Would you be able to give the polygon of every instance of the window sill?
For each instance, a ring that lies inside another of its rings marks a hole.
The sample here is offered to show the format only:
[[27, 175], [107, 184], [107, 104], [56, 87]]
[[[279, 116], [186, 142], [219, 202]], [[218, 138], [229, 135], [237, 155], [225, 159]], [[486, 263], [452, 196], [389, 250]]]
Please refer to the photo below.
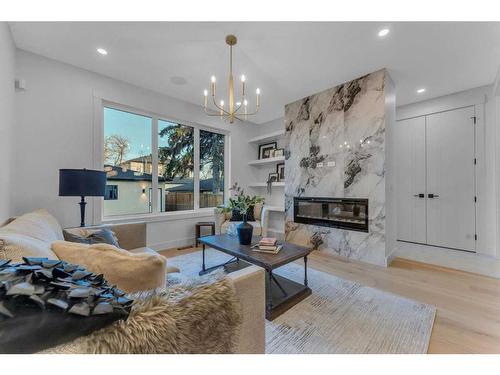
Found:
[[102, 224], [118, 224], [123, 223], [144, 222], [148, 223], [161, 222], [165, 222], [179, 220], [183, 220], [192, 218], [205, 217], [214, 217], [214, 208], [205, 208], [203, 209], [186, 211], [178, 212], [160, 213], [154, 214], [145, 214], [131, 215], [119, 216], [107, 217], [102, 219]]

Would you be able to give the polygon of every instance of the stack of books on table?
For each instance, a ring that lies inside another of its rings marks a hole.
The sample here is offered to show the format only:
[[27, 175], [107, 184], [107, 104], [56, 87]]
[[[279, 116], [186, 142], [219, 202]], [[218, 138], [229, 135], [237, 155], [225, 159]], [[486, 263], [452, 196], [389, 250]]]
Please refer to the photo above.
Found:
[[276, 254], [281, 250], [282, 246], [282, 245], [278, 243], [276, 238], [264, 237], [256, 244], [251, 247], [254, 251], [267, 253]]

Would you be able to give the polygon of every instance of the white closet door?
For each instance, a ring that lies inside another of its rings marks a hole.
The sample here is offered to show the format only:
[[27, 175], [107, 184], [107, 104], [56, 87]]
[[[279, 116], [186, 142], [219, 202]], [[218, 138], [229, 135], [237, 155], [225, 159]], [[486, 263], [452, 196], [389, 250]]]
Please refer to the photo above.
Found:
[[425, 117], [398, 121], [396, 125], [395, 136], [395, 151], [396, 181], [397, 209], [397, 239], [400, 240], [422, 243], [426, 243], [426, 189], [425, 124]]
[[418, 117], [413, 119], [398, 121], [396, 124], [395, 136], [396, 158], [394, 165], [396, 166], [397, 225], [397, 240], [425, 243], [426, 239], [425, 188], [425, 117]]
[[427, 244], [471, 251], [475, 251], [475, 207], [474, 198], [475, 194], [474, 155], [474, 127], [473, 123], [474, 107], [469, 107], [426, 116], [427, 165]]

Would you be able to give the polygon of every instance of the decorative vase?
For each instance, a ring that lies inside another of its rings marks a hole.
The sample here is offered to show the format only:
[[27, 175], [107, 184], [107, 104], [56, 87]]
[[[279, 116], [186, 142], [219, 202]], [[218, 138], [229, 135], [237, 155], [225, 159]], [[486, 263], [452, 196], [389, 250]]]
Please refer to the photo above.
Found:
[[253, 232], [253, 226], [247, 222], [247, 217], [245, 214], [243, 217], [243, 222], [238, 225], [237, 228], [237, 233], [240, 245], [250, 245], [251, 243]]

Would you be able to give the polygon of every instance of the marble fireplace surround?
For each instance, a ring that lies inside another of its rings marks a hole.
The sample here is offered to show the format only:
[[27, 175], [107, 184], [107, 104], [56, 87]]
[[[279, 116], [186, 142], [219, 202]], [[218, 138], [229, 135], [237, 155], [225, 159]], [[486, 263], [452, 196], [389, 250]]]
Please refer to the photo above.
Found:
[[[386, 153], [387, 123], [393, 121], [395, 110], [392, 81], [385, 70], [380, 70], [289, 104], [285, 106], [285, 173], [286, 177], [285, 190], [285, 236], [287, 241], [313, 247], [318, 250], [354, 259], [381, 265], [387, 265], [391, 249], [386, 237], [386, 197], [388, 193], [386, 186]], [[297, 223], [293, 219], [293, 197], [365, 198], [369, 200], [369, 233]]]

